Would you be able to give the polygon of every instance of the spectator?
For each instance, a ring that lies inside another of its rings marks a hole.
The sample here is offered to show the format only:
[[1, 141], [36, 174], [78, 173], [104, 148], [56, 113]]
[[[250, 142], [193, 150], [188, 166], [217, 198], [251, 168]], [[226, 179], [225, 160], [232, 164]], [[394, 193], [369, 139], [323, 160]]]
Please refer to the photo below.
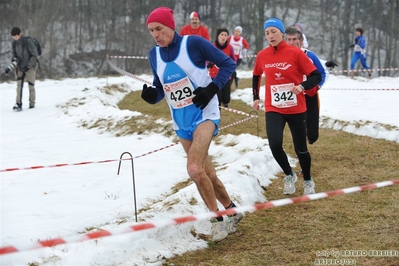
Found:
[[201, 17], [199, 13], [195, 11], [193, 11], [190, 15], [190, 24], [183, 26], [183, 27], [180, 32], [180, 35], [184, 36], [185, 35], [194, 35], [201, 36], [210, 41], [210, 37], [208, 29], [206, 26], [201, 25]]
[[[214, 44], [214, 45], [233, 60], [236, 61], [236, 56], [235, 56], [233, 47], [229, 44], [227, 40], [229, 33], [226, 28], [221, 28], [217, 30], [216, 38]], [[231, 84], [232, 78], [231, 80], [231, 76], [222, 89], [218, 91], [219, 106], [228, 107], [230, 101], [231, 89]], [[209, 73], [212, 79], [216, 77], [219, 71], [219, 67], [212, 63], [208, 63]]]
[[[266, 131], [268, 138], [270, 148], [275, 159], [285, 173], [283, 194], [293, 194], [296, 190], [295, 184], [297, 180], [297, 176], [292, 169], [289, 162], [286, 154], [283, 148], [283, 136], [284, 128], [287, 122], [290, 129], [296, 154], [303, 172], [303, 179], [304, 195], [315, 194], [315, 185], [311, 175], [311, 157], [307, 148], [306, 137], [306, 103], [304, 92], [310, 90], [319, 84], [321, 80], [321, 76], [316, 68], [308, 58], [300, 49], [288, 45], [283, 39], [285, 31], [283, 23], [278, 18], [269, 18], [264, 25], [264, 29], [266, 38], [270, 46], [260, 51], [257, 55], [253, 72], [253, 108], [259, 111], [259, 92], [262, 74], [265, 74], [266, 83], [265, 86], [265, 107]], [[304, 75], [306, 76], [306, 81], [303, 81]]]
[[[241, 36], [243, 30], [241, 26], [237, 26], [234, 30], [234, 34], [233, 36], [229, 36], [228, 40], [231, 45], [233, 46], [235, 54], [237, 61], [237, 69], [240, 64], [241, 64], [243, 56], [243, 54], [244, 56], [249, 48], [249, 45], [247, 41], [244, 37]], [[236, 70], [233, 74], [232, 79], [235, 80], [235, 84], [236, 88], [238, 87], [238, 83], [239, 79], [237, 76]]]
[[[35, 44], [31, 38], [23, 36], [20, 28], [14, 27], [11, 31], [11, 35], [13, 39], [12, 50], [12, 61], [15, 66], [16, 63], [16, 71], [15, 73], [17, 81], [17, 89], [16, 102], [13, 108], [14, 111], [22, 111], [22, 94], [25, 77], [28, 82], [29, 92], [29, 108], [34, 108], [35, 106], [36, 95], [35, 91], [36, 69], [37, 64], [38, 60], [38, 52]], [[5, 71], [7, 75], [11, 70], [10, 67], [9, 66]]]
[[302, 48], [306, 48], [307, 49], [309, 47], [307, 39], [305, 33], [304, 35], [303, 25], [299, 22], [298, 21], [295, 25], [296, 28], [300, 30], [303, 36], [303, 40], [301, 49]]
[[[187, 156], [187, 172], [197, 186], [198, 191], [209, 210], [213, 212], [218, 211], [218, 200], [226, 209], [236, 207], [230, 198], [223, 184], [217, 176], [215, 168], [212, 163], [208, 151], [212, 138], [217, 134], [220, 121], [220, 115], [216, 93], [225, 85], [235, 68], [235, 62], [218, 49], [210, 42], [199, 36], [179, 36], [175, 30], [175, 23], [172, 10], [165, 7], [159, 7], [152, 11], [146, 20], [146, 24], [157, 45], [149, 51], [149, 61], [154, 78], [152, 86], [143, 85], [141, 97], [150, 104], [155, 104], [165, 98], [171, 111], [174, 129]], [[211, 225], [212, 235], [215, 242], [223, 240], [230, 233], [234, 233], [239, 222], [244, 215], [240, 213], [226, 218], [226, 222], [221, 215], [211, 219]], [[205, 65], [207, 61], [214, 62], [219, 68], [218, 75], [212, 80]]]

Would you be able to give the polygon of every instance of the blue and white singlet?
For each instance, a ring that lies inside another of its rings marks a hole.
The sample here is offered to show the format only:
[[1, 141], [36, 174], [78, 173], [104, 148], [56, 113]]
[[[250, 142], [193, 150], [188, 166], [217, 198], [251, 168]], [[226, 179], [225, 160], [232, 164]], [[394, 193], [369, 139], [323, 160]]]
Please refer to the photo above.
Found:
[[[220, 113], [218, 105], [218, 99], [216, 94], [211, 100], [207, 106], [202, 110], [196, 107], [192, 102], [194, 96], [193, 91], [198, 87], [206, 87], [212, 81], [209, 75], [207, 68], [200, 68], [193, 63], [187, 51], [187, 38], [190, 36], [184, 36], [180, 46], [179, 54], [174, 61], [168, 62], [163, 61], [160, 54], [160, 48], [156, 46], [156, 57], [157, 67], [156, 71], [165, 92], [165, 97], [170, 108], [173, 123], [173, 127], [177, 132], [182, 130], [187, 132], [188, 134], [192, 134], [198, 124], [207, 120], [213, 120], [218, 128]], [[178, 133], [179, 137], [183, 137]]]

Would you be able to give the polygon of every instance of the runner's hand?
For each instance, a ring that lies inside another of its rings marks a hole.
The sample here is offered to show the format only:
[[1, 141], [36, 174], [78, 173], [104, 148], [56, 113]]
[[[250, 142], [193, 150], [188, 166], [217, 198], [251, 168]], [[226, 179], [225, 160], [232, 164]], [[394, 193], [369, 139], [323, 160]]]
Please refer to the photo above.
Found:
[[151, 86], [147, 86], [147, 84], [145, 84], [144, 83], [143, 88], [141, 95], [141, 98], [145, 100], [147, 102], [151, 104], [155, 104], [157, 101], [158, 94], [157, 90], [153, 87]]
[[213, 97], [219, 90], [219, 89], [216, 84], [211, 82], [207, 87], [199, 87], [193, 91], [194, 95], [196, 95], [192, 100], [196, 107], [201, 109], [202, 110], [206, 107]]

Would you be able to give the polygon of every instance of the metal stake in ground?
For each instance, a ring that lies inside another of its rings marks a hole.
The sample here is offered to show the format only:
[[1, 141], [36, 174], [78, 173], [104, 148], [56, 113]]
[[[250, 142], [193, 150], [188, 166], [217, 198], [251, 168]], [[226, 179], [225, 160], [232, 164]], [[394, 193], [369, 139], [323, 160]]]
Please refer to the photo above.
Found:
[[121, 161], [122, 163], [122, 157], [126, 154], [128, 154], [130, 157], [131, 162], [132, 166], [132, 172], [133, 190], [134, 205], [135, 213], [135, 221], [138, 222], [137, 214], [136, 197], [135, 180], [134, 171], [134, 167], [133, 156], [128, 152], [123, 152], [120, 157], [118, 169], [117, 175], [119, 175], [120, 171]]

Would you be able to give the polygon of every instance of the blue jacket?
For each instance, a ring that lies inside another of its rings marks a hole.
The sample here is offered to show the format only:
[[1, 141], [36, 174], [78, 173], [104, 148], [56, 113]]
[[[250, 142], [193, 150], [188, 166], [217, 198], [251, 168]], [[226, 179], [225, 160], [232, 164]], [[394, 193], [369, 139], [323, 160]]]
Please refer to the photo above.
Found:
[[355, 39], [355, 40], [354, 44], [358, 44], [362, 49], [365, 49], [366, 47], [366, 38], [362, 35], [358, 36]]
[[305, 52], [306, 54], [311, 60], [317, 69], [320, 74], [321, 74], [322, 78], [321, 82], [319, 84], [320, 88], [323, 85], [326, 79], [326, 73], [325, 68], [324, 68], [322, 63], [318, 57], [315, 53], [311, 51], [306, 49]]

